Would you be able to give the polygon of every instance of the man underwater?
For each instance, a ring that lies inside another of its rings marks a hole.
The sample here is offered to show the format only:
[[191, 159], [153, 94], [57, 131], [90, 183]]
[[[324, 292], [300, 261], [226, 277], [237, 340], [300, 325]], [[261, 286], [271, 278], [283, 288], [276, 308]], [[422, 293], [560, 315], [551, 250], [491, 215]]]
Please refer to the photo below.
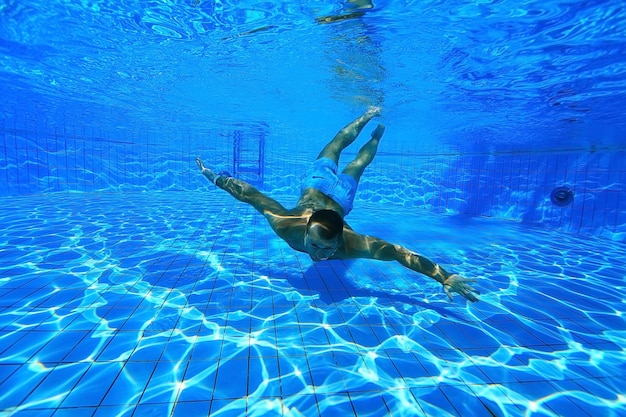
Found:
[[358, 183], [366, 167], [372, 162], [385, 129], [380, 123], [372, 133], [370, 139], [359, 151], [355, 159], [338, 175], [338, 165], [340, 154], [348, 146], [353, 143], [366, 124], [374, 117], [380, 115], [380, 108], [372, 107], [364, 114], [340, 130], [323, 149], [304, 177], [301, 188], [301, 195], [295, 207], [289, 210], [273, 199], [266, 196], [246, 182], [227, 176], [219, 175], [205, 167], [201, 159], [197, 158], [196, 163], [206, 178], [238, 200], [251, 205], [266, 218], [275, 233], [297, 251], [308, 253], [313, 261], [321, 261], [329, 259], [349, 259], [362, 258], [386, 261], [396, 261], [408, 268], [432, 278], [442, 284], [446, 294], [452, 301], [452, 293], [458, 293], [473, 302], [478, 301], [476, 290], [468, 284], [477, 281], [449, 273], [444, 268], [428, 259], [404, 247], [387, 242], [381, 239], [356, 233], [343, 219], [351, 211]]

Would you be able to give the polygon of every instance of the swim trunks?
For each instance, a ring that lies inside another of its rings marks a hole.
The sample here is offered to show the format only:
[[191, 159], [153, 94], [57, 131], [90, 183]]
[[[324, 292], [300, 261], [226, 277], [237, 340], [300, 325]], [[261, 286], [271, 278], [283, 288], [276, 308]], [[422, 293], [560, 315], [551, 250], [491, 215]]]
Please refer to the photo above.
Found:
[[353, 202], [357, 188], [357, 182], [352, 176], [345, 174], [337, 174], [338, 168], [336, 164], [331, 159], [322, 157], [316, 160], [311, 167], [305, 174], [302, 179], [301, 190], [303, 191], [307, 188], [314, 188], [326, 195], [338, 204], [342, 206], [345, 217], [352, 210]]

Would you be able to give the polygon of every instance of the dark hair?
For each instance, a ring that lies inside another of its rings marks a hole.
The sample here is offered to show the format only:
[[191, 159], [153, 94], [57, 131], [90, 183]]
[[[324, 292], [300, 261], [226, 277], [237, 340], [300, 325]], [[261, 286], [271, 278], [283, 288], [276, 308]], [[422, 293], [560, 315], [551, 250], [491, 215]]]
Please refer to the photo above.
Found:
[[308, 233], [313, 224], [317, 224], [323, 226], [319, 229], [320, 237], [326, 240], [331, 240], [336, 238], [342, 234], [344, 224], [343, 219], [336, 211], [324, 209], [314, 212], [307, 223], [306, 231]]

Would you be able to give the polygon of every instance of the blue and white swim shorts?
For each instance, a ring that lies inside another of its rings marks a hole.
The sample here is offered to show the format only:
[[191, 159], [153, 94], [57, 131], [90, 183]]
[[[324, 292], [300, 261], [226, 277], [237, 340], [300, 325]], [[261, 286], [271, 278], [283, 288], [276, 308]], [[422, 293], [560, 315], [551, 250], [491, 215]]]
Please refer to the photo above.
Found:
[[323, 157], [316, 160], [308, 171], [304, 175], [302, 179], [301, 190], [303, 191], [307, 188], [313, 188], [318, 190], [343, 207], [345, 217], [352, 209], [358, 183], [352, 176], [345, 174], [337, 174], [338, 168], [334, 161], [328, 158]]

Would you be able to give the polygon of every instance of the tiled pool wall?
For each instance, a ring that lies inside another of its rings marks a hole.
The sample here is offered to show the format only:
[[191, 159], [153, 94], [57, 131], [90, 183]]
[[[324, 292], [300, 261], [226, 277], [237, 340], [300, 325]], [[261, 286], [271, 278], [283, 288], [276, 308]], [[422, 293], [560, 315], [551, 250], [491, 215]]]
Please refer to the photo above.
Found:
[[[625, 148], [556, 150], [540, 152], [517, 149], [490, 151], [460, 149], [444, 145], [415, 151], [387, 146], [380, 147], [378, 155], [361, 180], [355, 210], [359, 201], [390, 203], [434, 211], [500, 218], [572, 232], [599, 236], [622, 242], [626, 241], [626, 179]], [[109, 132], [94, 128], [61, 128], [34, 121], [18, 122], [4, 119], [0, 125], [0, 196], [61, 192], [124, 191], [129, 192], [209, 189], [213, 187], [198, 173], [194, 160], [199, 155], [211, 166], [233, 172], [234, 139], [243, 137], [253, 142], [267, 136], [261, 169], [264, 175], [264, 182], [257, 185], [287, 206], [296, 202], [302, 167], [316, 157], [316, 151], [305, 149], [296, 153], [287, 145], [275, 144], [264, 125], [246, 126], [240, 130], [232, 126], [202, 134], [118, 130]], [[552, 191], [561, 185], [573, 191], [573, 201], [563, 208], [552, 203], [550, 196]], [[341, 168], [354, 156], [359, 144], [345, 151], [340, 164]]]

